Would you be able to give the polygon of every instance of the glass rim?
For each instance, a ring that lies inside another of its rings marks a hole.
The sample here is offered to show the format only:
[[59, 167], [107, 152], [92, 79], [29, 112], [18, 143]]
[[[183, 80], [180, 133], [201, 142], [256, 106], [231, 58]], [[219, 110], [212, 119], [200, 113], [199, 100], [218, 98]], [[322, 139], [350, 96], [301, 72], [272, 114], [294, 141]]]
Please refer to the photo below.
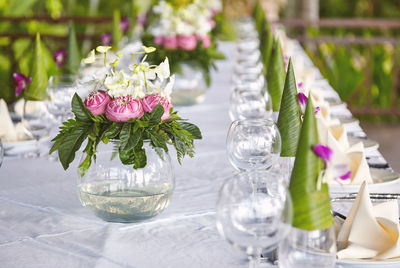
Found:
[[231, 126], [241, 125], [246, 126], [265, 126], [265, 125], [269, 126], [273, 126], [277, 127], [275, 122], [271, 119], [267, 118], [257, 118], [255, 119], [240, 119], [234, 120], [231, 124]]

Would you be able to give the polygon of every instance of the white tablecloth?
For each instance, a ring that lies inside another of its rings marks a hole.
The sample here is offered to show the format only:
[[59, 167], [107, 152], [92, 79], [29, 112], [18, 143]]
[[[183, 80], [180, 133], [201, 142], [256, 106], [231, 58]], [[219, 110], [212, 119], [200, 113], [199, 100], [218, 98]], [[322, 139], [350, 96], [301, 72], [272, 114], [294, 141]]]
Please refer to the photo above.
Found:
[[180, 109], [180, 115], [198, 125], [203, 133], [203, 140], [196, 142], [196, 156], [192, 159], [185, 159], [181, 167], [175, 160], [176, 187], [171, 204], [161, 215], [141, 223], [129, 224], [107, 223], [97, 218], [79, 203], [76, 188], [77, 172], [75, 163], [66, 173], [62, 168], [60, 163], [50, 161], [44, 158], [32, 159], [6, 159], [0, 169], [0, 267], [52, 267], [175, 267], [247, 267], [245, 255], [232, 247], [220, 237], [215, 226], [215, 205], [219, 190], [224, 180], [234, 172], [227, 159], [225, 148], [225, 140], [230, 121], [228, 114], [231, 75], [232, 73], [234, 44], [226, 43], [220, 46], [229, 59], [218, 63], [218, 72], [213, 73], [211, 89], [207, 92], [206, 101], [200, 105]]

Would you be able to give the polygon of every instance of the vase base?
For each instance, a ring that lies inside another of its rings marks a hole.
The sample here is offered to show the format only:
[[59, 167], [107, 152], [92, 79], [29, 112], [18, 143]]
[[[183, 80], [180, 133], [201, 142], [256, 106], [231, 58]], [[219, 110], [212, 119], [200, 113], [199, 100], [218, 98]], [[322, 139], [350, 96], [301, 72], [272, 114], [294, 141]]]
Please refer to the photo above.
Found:
[[182, 90], [173, 91], [171, 95], [173, 105], [176, 106], [188, 106], [197, 104], [202, 103], [205, 99], [205, 89], [187, 90]]
[[82, 205], [89, 208], [100, 218], [109, 222], [117, 222], [126, 223], [143, 221], [158, 215], [169, 205], [173, 192], [168, 188], [162, 191], [160, 185], [157, 190], [149, 191], [149, 189], [137, 188], [109, 191], [96, 191], [96, 189], [101, 189], [102, 185], [97, 184], [94, 186], [93, 184], [80, 186], [79, 195]]

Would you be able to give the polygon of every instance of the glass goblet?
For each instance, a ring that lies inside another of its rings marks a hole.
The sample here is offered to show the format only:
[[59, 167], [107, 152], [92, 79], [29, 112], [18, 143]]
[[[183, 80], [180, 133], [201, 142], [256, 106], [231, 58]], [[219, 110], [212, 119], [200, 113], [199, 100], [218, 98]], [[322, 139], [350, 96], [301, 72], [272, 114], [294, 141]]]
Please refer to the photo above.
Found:
[[77, 89], [77, 85], [78, 75], [61, 75], [59, 76], [54, 76], [50, 77], [47, 89], [48, 100], [46, 101], [46, 105], [49, 112], [51, 114], [56, 118], [59, 123], [65, 121], [73, 116], [71, 109], [71, 101], [73, 96]]
[[233, 122], [230, 127], [227, 138], [227, 150], [228, 158], [233, 167], [240, 171], [246, 171], [256, 169], [268, 169], [275, 163], [279, 156], [281, 151], [281, 139], [279, 131], [276, 125], [273, 121], [266, 119], [249, 119], [245, 120], [238, 120]]
[[227, 241], [235, 247], [246, 252], [250, 261], [250, 267], [258, 267], [260, 259], [261, 253], [272, 251], [286, 236], [289, 232], [292, 219], [292, 205], [290, 195], [286, 187], [281, 182], [276, 173], [271, 173], [264, 170], [253, 170], [255, 171], [239, 173], [228, 179], [221, 188], [217, 205], [217, 213], [216, 218], [218, 231]]
[[271, 99], [267, 91], [264, 96], [260, 88], [253, 84], [250, 83], [246, 86], [236, 86], [230, 97], [229, 112], [229, 116], [232, 121], [242, 119], [266, 119], [271, 118], [272, 114], [272, 108]]
[[40, 139], [50, 136], [50, 132], [55, 125], [55, 120], [53, 116], [47, 111], [46, 106], [44, 102], [34, 101], [24, 101], [23, 112], [21, 120], [22, 124], [27, 135], [34, 139], [37, 147], [35, 156], [38, 156], [40, 147]]

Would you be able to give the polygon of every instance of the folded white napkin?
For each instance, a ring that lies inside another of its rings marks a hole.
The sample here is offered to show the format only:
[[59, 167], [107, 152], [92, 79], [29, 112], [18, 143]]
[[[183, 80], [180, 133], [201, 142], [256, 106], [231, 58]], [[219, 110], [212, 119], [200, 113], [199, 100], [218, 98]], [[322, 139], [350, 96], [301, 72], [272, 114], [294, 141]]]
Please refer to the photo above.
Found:
[[14, 126], [13, 122], [10, 116], [6, 102], [2, 99], [0, 99], [0, 137], [3, 141], [10, 142], [22, 140], [24, 140], [28, 138], [25, 132], [24, 128], [21, 123], [16, 124], [16, 126]]
[[364, 259], [369, 258], [381, 260], [400, 257], [399, 230], [399, 215], [398, 204], [396, 200], [390, 201], [373, 206], [370, 199], [367, 184], [363, 181], [356, 199], [349, 213], [340, 230], [337, 238], [338, 248], [337, 255], [338, 259]]

